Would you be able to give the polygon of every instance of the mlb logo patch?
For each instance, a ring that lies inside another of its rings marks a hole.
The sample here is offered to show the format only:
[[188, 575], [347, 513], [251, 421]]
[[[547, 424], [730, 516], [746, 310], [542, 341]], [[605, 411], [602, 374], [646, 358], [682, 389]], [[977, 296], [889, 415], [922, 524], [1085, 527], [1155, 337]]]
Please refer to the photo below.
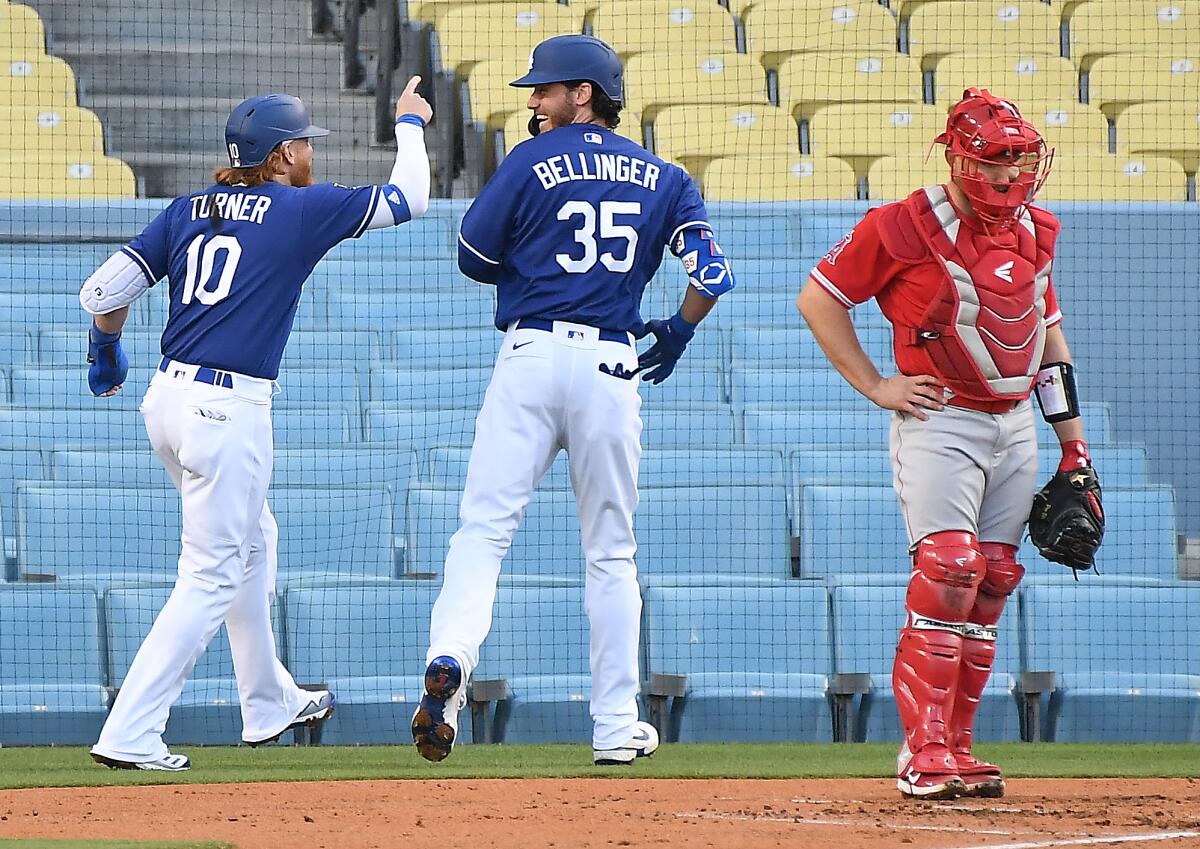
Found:
[[586, 336], [582, 331], [568, 330], [567, 335], [568, 339], [582, 339]]
[[594, 132], [586, 132], [583, 137], [584, 141], [592, 144], [601, 145], [603, 140], [601, 134]]

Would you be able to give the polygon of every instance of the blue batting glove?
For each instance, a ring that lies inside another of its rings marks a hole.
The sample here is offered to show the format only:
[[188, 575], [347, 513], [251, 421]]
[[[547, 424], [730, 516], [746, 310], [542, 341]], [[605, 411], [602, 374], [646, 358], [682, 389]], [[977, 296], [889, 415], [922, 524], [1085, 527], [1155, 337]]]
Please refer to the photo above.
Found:
[[102, 331], [93, 324], [89, 331], [89, 340], [87, 361], [91, 364], [88, 373], [88, 385], [94, 396], [99, 396], [124, 383], [128, 372], [129, 363], [120, 343], [121, 333], [109, 334]]
[[653, 334], [657, 342], [639, 356], [639, 368], [643, 371], [642, 380], [658, 385], [667, 379], [673, 371], [689, 341], [693, 338], [697, 325], [687, 322], [678, 312], [668, 320], [652, 320], [646, 324], [646, 335]]

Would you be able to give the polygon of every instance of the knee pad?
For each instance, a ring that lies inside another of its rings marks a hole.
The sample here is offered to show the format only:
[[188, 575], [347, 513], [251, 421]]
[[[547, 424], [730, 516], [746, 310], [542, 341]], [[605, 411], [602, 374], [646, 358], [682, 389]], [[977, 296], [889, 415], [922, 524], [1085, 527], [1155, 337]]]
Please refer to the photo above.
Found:
[[[931, 534], [918, 543], [914, 557], [914, 568], [907, 592], [906, 603], [910, 616], [910, 626], [937, 629], [939, 625], [956, 625], [958, 629], [944, 628], [940, 630], [959, 630], [972, 610], [980, 584], [984, 579], [987, 567], [985, 557], [974, 534], [961, 531], [948, 531]], [[917, 616], [933, 621], [917, 624]]]
[[1018, 585], [1024, 574], [1024, 567], [1016, 561], [1017, 546], [1007, 544], [987, 542], [980, 544], [986, 560], [986, 570], [969, 618], [970, 624], [986, 629], [986, 633], [981, 633], [976, 639], [995, 639], [995, 629], [1008, 598]]

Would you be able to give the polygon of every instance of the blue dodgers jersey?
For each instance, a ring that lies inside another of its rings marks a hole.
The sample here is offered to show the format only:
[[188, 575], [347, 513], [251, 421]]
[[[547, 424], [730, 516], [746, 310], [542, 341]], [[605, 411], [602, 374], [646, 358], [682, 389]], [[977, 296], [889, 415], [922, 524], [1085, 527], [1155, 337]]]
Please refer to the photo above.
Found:
[[[362, 235], [386, 191], [400, 193], [391, 187], [371, 186], [352, 188], [327, 183], [301, 189], [272, 182], [251, 188], [215, 185], [197, 193], [178, 197], [122, 250], [139, 264], [153, 285], [165, 275], [169, 278], [170, 308], [161, 343], [163, 355], [178, 361], [270, 379], [277, 378], [282, 353], [289, 338], [303, 285], [319, 260], [340, 241]], [[399, 223], [410, 219], [402, 197], [391, 205]], [[216, 228], [211, 218], [214, 204], [222, 220]]]
[[641, 333], [643, 325], [639, 307], [644, 289], [661, 264], [664, 248], [681, 229], [707, 222], [707, 211], [696, 187], [687, 172], [658, 158], [630, 140], [592, 124], [575, 124], [555, 129], [521, 143], [504, 160], [469, 209], [461, 225], [460, 246], [497, 269], [497, 327], [502, 330], [519, 318], [566, 320], [613, 330]]

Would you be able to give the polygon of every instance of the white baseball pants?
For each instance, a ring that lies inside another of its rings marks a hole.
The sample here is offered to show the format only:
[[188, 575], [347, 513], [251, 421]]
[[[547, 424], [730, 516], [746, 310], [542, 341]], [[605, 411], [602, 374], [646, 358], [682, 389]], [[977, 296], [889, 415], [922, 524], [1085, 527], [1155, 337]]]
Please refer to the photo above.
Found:
[[567, 450], [587, 566], [585, 605], [590, 624], [591, 714], [594, 724], [594, 749], [613, 749], [627, 744], [637, 720], [638, 665], [641, 601], [634, 560], [633, 514], [638, 501], [637, 476], [641, 453], [641, 424], [637, 376], [625, 379], [600, 372], [600, 365], [627, 373], [638, 367], [634, 345], [600, 339], [596, 328], [559, 321], [552, 332], [524, 327], [508, 330], [479, 415], [460, 512], [461, 525], [450, 541], [442, 589], [431, 616], [431, 645], [426, 662], [444, 654], [457, 658], [468, 676], [478, 663], [480, 647], [489, 632], [500, 566], [534, 490], [561, 449]]
[[272, 381], [233, 374], [233, 389], [193, 381], [197, 367], [173, 362], [166, 372], [156, 372], [141, 406], [150, 441], [182, 497], [183, 530], [177, 582], [130, 667], [93, 752], [130, 763], [157, 760], [169, 753], [162, 739], [169, 714], [195, 664], [223, 622], [227, 625], [238, 687], [244, 739], [254, 741], [270, 738], [288, 726], [309, 698], [278, 660], [269, 611], [276, 580], [278, 527], [265, 501], [272, 469], [273, 439], [271, 417]]

